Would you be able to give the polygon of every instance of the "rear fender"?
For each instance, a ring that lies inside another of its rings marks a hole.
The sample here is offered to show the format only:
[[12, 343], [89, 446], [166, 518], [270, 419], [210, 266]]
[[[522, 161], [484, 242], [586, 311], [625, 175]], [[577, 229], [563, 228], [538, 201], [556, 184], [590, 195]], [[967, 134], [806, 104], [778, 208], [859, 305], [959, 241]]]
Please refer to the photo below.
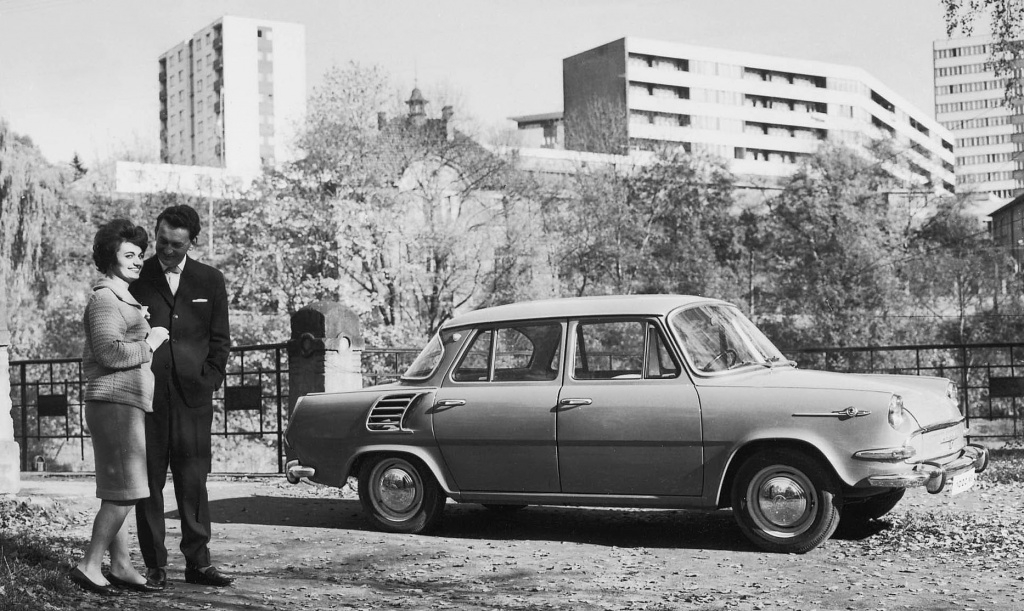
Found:
[[454, 479], [442, 460], [427, 448], [405, 445], [376, 444], [363, 447], [357, 450], [344, 469], [348, 477], [357, 477], [362, 464], [376, 456], [387, 455], [414, 457], [424, 464], [447, 495], [451, 496], [459, 494], [459, 490], [455, 484]]

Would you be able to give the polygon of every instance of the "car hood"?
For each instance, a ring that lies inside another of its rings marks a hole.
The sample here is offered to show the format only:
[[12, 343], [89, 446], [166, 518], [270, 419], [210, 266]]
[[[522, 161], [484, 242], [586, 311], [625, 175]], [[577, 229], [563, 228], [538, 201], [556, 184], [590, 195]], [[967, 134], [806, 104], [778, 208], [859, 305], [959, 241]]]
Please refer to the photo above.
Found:
[[905, 409], [909, 412], [921, 428], [957, 420], [962, 418], [958, 404], [947, 399], [946, 390], [949, 380], [941, 377], [885, 374], [859, 374], [797, 369], [790, 367], [776, 367], [772, 369], [762, 369], [750, 374], [758, 380], [750, 382], [764, 388], [853, 391], [875, 392], [897, 394], [902, 397]]

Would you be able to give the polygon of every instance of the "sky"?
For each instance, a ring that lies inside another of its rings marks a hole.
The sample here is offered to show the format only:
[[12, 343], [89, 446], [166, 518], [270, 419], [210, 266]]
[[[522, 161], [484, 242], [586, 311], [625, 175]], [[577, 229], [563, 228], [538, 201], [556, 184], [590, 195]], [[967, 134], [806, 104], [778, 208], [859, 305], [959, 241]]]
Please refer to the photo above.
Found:
[[[626, 36], [632, 36], [861, 67], [920, 109], [933, 116], [932, 42], [946, 37], [940, 0], [437, 0], [0, 0], [0, 115], [16, 133], [29, 136], [51, 162], [69, 162], [76, 152], [87, 165], [129, 153], [158, 155], [159, 141], [157, 57], [221, 16], [230, 15], [302, 23], [306, 29], [307, 81], [310, 90], [320, 85], [325, 70], [351, 62], [384, 68], [400, 91], [452, 92], [457, 112], [485, 131], [513, 127], [508, 117], [562, 110], [561, 59]], [[427, 108], [439, 114], [439, 103]]]

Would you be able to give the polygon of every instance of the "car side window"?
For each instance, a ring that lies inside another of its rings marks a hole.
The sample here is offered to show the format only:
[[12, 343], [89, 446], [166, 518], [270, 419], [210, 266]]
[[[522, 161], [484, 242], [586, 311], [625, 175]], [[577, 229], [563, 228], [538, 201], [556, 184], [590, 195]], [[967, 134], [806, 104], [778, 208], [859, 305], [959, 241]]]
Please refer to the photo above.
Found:
[[534, 323], [512, 325], [479, 331], [453, 373], [453, 380], [465, 382], [482, 381], [549, 381], [558, 378], [561, 359], [562, 323]]
[[607, 379], [640, 378], [643, 367], [646, 325], [643, 321], [602, 321], [600, 322], [582, 322], [577, 326], [576, 335], [574, 377], [578, 379]]
[[580, 322], [576, 331], [574, 377], [578, 379], [657, 379], [678, 377], [680, 368], [666, 345], [662, 336], [654, 325], [645, 321], [601, 321], [597, 322]]
[[665, 342], [661, 334], [654, 325], [649, 324], [645, 378], [653, 379], [676, 378], [680, 373], [680, 367]]
[[478, 332], [454, 372], [452, 377], [456, 381], [488, 381], [490, 374], [490, 367], [491, 349], [493, 330], [486, 329]]

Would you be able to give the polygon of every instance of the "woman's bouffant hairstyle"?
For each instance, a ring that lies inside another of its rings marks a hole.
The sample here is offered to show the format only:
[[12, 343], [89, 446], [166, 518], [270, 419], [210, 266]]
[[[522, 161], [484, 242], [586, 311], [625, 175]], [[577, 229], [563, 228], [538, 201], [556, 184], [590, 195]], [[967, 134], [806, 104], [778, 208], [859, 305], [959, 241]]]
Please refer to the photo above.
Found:
[[149, 237], [147, 231], [142, 227], [136, 225], [128, 219], [115, 219], [106, 223], [99, 228], [94, 238], [92, 252], [93, 260], [98, 270], [106, 275], [117, 261], [117, 254], [123, 242], [129, 242], [139, 247], [143, 253], [147, 250]]

